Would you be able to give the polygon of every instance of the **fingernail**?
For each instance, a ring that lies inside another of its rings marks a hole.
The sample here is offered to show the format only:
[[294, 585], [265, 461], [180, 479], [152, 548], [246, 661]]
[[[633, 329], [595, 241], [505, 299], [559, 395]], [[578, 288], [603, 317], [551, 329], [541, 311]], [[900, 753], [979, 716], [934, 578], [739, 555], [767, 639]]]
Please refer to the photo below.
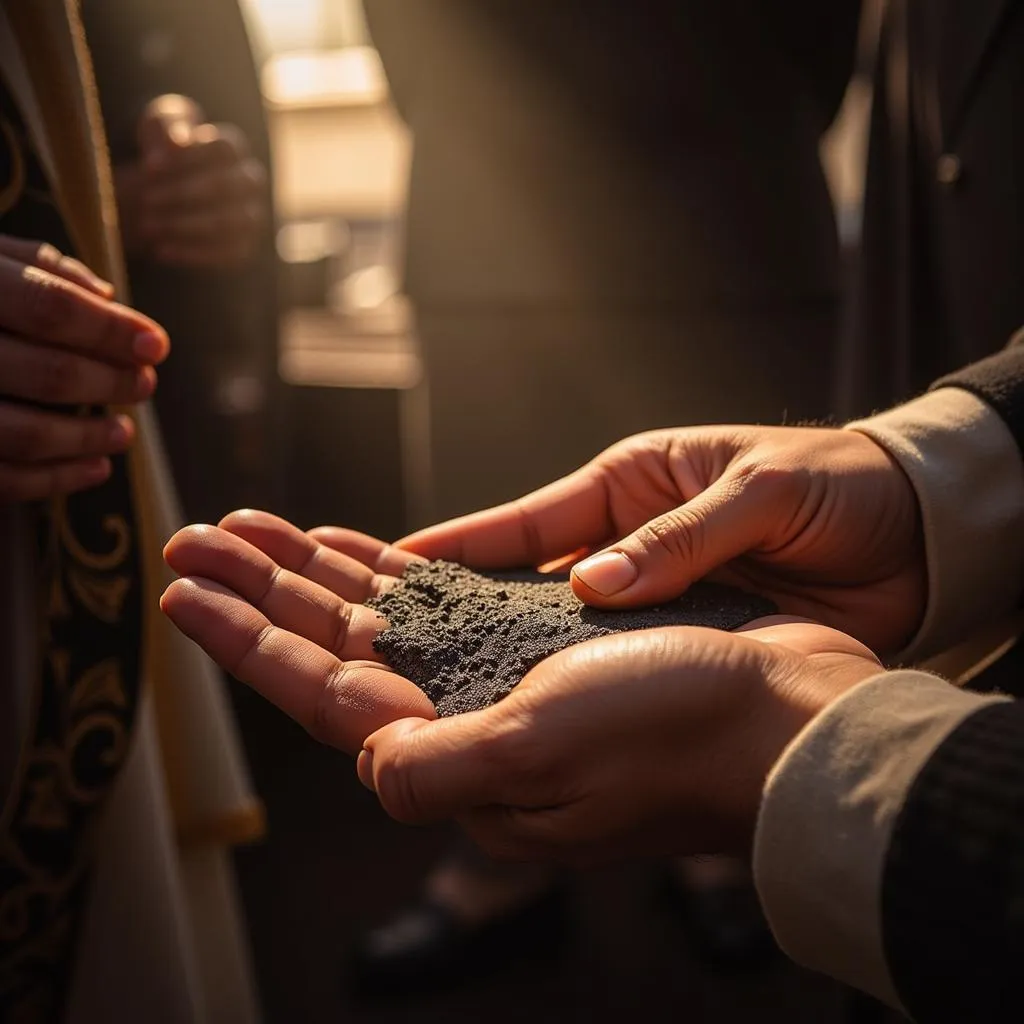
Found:
[[576, 576], [588, 587], [603, 596], [612, 596], [625, 589], [635, 582], [639, 574], [637, 567], [628, 556], [620, 552], [603, 552], [578, 562], [572, 569], [572, 574]]
[[358, 755], [356, 764], [357, 774], [361, 784], [371, 792], [376, 792], [373, 780], [373, 754], [368, 750], [364, 748]]
[[135, 337], [133, 344], [133, 351], [136, 357], [146, 362], [155, 363], [161, 361], [166, 354], [167, 346], [166, 339], [157, 334], [148, 331], [138, 333]]

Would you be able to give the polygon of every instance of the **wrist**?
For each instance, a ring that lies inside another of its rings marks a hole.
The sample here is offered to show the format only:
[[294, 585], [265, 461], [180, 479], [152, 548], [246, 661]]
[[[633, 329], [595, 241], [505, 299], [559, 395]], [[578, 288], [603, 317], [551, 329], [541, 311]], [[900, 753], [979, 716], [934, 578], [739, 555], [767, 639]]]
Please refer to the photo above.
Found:
[[744, 702], [745, 714], [730, 749], [746, 753], [749, 770], [745, 784], [725, 797], [721, 804], [728, 845], [712, 852], [733, 853], [750, 856], [768, 781], [793, 745], [835, 703], [862, 683], [883, 671], [882, 666], [872, 657], [846, 654], [805, 656], [791, 651], [777, 652], [768, 647], [770, 660], [757, 684], [764, 699]]
[[966, 391], [951, 387], [930, 393], [887, 412], [848, 425], [846, 429], [864, 434], [887, 451], [911, 482], [921, 510], [923, 547], [927, 563], [928, 588], [926, 609], [913, 636], [894, 660], [909, 664], [953, 646], [981, 625], [996, 621], [1016, 607], [1024, 582], [1024, 476], [1021, 472], [1020, 451], [1004, 422], [986, 403]]

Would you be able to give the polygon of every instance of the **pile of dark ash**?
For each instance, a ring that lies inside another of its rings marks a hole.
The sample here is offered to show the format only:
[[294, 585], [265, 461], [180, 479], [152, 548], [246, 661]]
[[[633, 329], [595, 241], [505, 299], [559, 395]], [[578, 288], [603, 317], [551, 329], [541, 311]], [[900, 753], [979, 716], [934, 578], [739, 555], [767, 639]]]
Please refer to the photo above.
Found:
[[388, 619], [389, 627], [372, 644], [393, 669], [422, 688], [442, 717], [486, 707], [507, 695], [533, 666], [552, 654], [577, 643], [613, 633], [672, 625], [701, 626], [729, 630], [777, 610], [769, 600], [731, 587], [702, 582], [692, 586], [681, 598], [660, 606], [628, 611], [603, 611], [583, 606], [572, 592], [567, 576], [532, 573], [482, 574], [453, 563], [438, 561], [410, 564], [394, 588], [368, 603]]

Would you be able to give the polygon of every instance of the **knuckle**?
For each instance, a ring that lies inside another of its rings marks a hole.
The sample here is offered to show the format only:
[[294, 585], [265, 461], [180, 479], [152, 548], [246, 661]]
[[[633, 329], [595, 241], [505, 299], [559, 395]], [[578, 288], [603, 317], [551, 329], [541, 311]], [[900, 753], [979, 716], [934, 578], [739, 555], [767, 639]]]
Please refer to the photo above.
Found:
[[330, 745], [339, 705], [346, 688], [345, 667], [327, 677], [313, 703], [307, 730], [314, 740], [325, 745]]
[[685, 562], [694, 562], [699, 560], [704, 543], [704, 533], [702, 521], [683, 505], [648, 522], [637, 533], [638, 540], [644, 549], [649, 553], [665, 555], [674, 560], [681, 560]]
[[334, 632], [329, 645], [328, 650], [340, 659], [350, 633], [353, 610], [353, 605], [338, 598], [336, 613], [336, 619], [334, 627]]
[[803, 475], [782, 464], [769, 455], [760, 454], [757, 458], [748, 458], [737, 464], [730, 474], [730, 488], [733, 498], [742, 494], [754, 499], [765, 507], [774, 506], [788, 507], [800, 500]]
[[30, 328], [45, 337], [62, 328], [78, 311], [76, 296], [67, 283], [38, 267], [27, 267], [22, 275], [23, 289], [23, 301]]

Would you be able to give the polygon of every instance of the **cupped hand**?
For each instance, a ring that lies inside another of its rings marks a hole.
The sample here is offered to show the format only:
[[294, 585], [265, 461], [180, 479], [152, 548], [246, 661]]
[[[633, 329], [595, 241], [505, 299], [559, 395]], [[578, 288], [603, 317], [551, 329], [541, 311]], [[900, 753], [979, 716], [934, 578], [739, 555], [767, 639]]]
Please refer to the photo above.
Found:
[[181, 578], [170, 585], [160, 603], [166, 615], [227, 671], [247, 683], [307, 729], [316, 739], [355, 755], [366, 737], [378, 727], [402, 717], [434, 718], [433, 704], [417, 686], [388, 669], [371, 644], [386, 623], [364, 602], [392, 585], [414, 556], [356, 532], [332, 529], [330, 548], [281, 519], [263, 512], [243, 511], [229, 514], [218, 526], [190, 526], [178, 532], [165, 547], [165, 559]]
[[504, 701], [480, 711], [438, 720], [426, 695], [379, 660], [371, 644], [384, 622], [363, 602], [391, 586], [413, 555], [351, 531], [328, 531], [329, 546], [266, 513], [244, 512], [230, 515], [217, 527], [187, 527], [167, 544], [166, 559], [182, 577], [167, 589], [161, 603], [166, 614], [222, 666], [251, 685], [323, 741], [358, 757], [359, 775], [396, 819], [411, 823], [456, 819], [493, 855], [581, 862], [656, 852], [720, 852], [744, 850], [749, 844], [765, 779], [787, 744], [819, 711], [851, 687], [881, 670], [872, 653], [848, 636], [814, 624], [773, 619], [736, 634], [682, 627], [613, 635], [570, 648], [538, 664]]
[[246, 263], [269, 222], [269, 200], [266, 171], [260, 161], [251, 155], [245, 134], [234, 125], [207, 123], [199, 106], [187, 97], [170, 94], [153, 99], [141, 115], [138, 128], [139, 161], [116, 168], [115, 181], [126, 249], [151, 256], [160, 263], [195, 268], [230, 268]]
[[481, 711], [433, 721], [409, 719], [391, 723], [367, 738], [358, 762], [359, 776], [393, 817], [408, 824], [456, 819], [486, 851], [498, 857], [583, 864], [648, 854], [749, 853], [765, 781], [786, 746], [815, 715], [853, 686], [882, 670], [870, 651], [845, 634], [811, 623], [773, 618], [734, 634], [698, 628], [674, 627], [606, 637], [572, 647], [539, 663], [504, 701]]
[[45, 243], [0, 236], [0, 501], [29, 501], [72, 492], [102, 483], [111, 471], [109, 456], [125, 451], [135, 436], [131, 418], [116, 414], [81, 415], [77, 407], [135, 404], [151, 396], [157, 382], [154, 367], [166, 357], [170, 345], [162, 328], [140, 313], [112, 301], [113, 287], [78, 262]]
[[613, 446], [577, 472], [517, 501], [424, 530], [398, 543], [401, 548], [432, 558], [444, 558], [481, 568], [537, 565], [576, 554], [571, 583], [579, 599], [597, 607], [620, 608], [654, 603], [678, 596], [694, 581], [709, 574], [772, 598], [783, 612], [819, 621], [853, 635], [881, 653], [894, 653], [908, 641], [924, 616], [926, 572], [918, 503], [912, 484], [888, 453], [862, 433], [834, 429], [722, 426], [665, 430], [635, 436]]

